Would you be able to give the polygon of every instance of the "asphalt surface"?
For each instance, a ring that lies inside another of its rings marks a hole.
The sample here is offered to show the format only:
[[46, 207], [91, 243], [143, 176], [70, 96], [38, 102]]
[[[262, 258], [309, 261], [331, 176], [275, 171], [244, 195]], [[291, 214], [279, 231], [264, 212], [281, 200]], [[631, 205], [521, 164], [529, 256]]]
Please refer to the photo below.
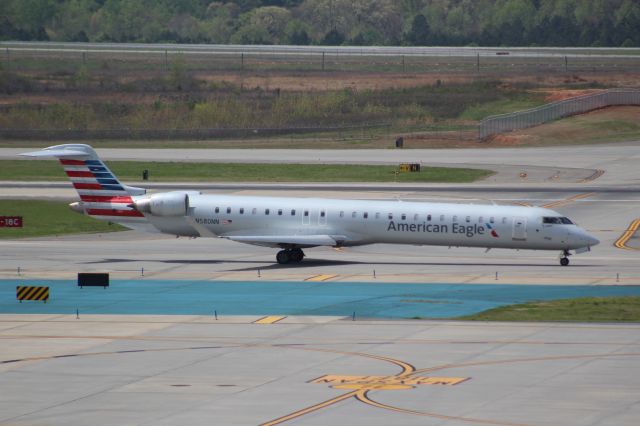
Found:
[[[263, 298], [265, 310], [255, 315], [206, 315], [91, 315], [83, 310], [77, 315], [0, 314], [0, 423], [25, 425], [148, 424], [364, 424], [635, 425], [639, 416], [640, 326], [631, 324], [520, 324], [393, 320], [365, 320], [360, 316], [287, 316], [276, 310], [283, 297]], [[293, 187], [225, 186], [214, 191], [244, 194], [281, 194], [283, 188], [292, 196], [491, 202], [548, 205], [577, 221], [602, 241], [589, 253], [573, 256], [569, 267], [559, 267], [555, 253], [503, 250], [375, 245], [338, 251], [328, 248], [309, 249], [303, 263], [288, 267], [275, 264], [275, 250], [214, 239], [181, 239], [131, 232], [0, 241], [0, 276], [10, 285], [57, 278], [73, 285], [77, 272], [110, 272], [112, 279], [152, 284], [158, 280], [196, 280], [209, 283], [225, 281], [230, 288], [252, 282], [314, 284], [312, 288], [362, 282], [364, 286], [380, 286], [372, 293], [358, 289], [369, 301], [390, 282], [416, 285], [401, 300], [435, 301], [432, 291], [443, 290], [445, 300], [454, 301], [447, 287], [430, 287], [430, 283], [465, 285], [471, 293], [496, 284], [509, 286], [505, 294], [515, 294], [524, 283], [555, 291], [574, 285], [576, 289], [610, 286], [613, 291], [633, 289], [640, 285], [639, 239], [632, 233], [620, 249], [614, 245], [639, 215], [638, 144], [619, 144], [604, 146], [517, 150], [349, 151], [149, 151], [99, 150], [106, 158], [167, 160], [188, 157], [192, 160], [244, 161], [393, 162], [415, 160], [453, 164], [489, 164], [537, 167], [528, 183], [504, 168], [500, 181], [436, 187], [326, 186], [309, 190], [308, 184]], [[16, 190], [26, 196], [74, 197], [67, 188], [13, 187], [1, 182], [2, 196]], [[576, 172], [554, 179], [554, 168]], [[583, 182], [583, 174], [599, 170], [605, 172]], [[147, 303], [142, 285], [136, 293], [140, 304]], [[114, 289], [86, 289], [94, 296]], [[381, 309], [391, 307], [390, 299], [380, 298]], [[25, 312], [40, 302], [23, 302]], [[167, 306], [175, 306], [167, 292]], [[217, 296], [206, 294], [203, 303]]]
[[627, 324], [496, 324], [425, 321], [364, 321], [332, 317], [293, 317], [264, 319], [258, 316], [137, 316], [73, 315], [0, 315], [0, 380], [0, 423], [14, 425], [215, 424], [236, 425], [278, 424], [429, 425], [492, 424], [499, 425], [636, 425], [640, 410], [637, 379], [640, 373], [640, 325]]

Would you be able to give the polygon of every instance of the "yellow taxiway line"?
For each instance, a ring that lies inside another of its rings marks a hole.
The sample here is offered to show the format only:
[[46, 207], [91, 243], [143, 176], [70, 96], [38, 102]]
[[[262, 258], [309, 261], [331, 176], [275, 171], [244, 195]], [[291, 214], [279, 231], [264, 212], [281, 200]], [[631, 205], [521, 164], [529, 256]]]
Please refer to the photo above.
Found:
[[578, 200], [590, 197], [596, 194], [594, 193], [583, 193], [568, 198], [543, 205], [542, 207], [546, 208], [550, 208], [562, 206]]
[[640, 250], [640, 249], [632, 247], [626, 246], [627, 242], [631, 239], [636, 232], [640, 226], [640, 218], [633, 220], [629, 226], [627, 230], [621, 235], [619, 239], [615, 241], [614, 246], [617, 248], [628, 250]]

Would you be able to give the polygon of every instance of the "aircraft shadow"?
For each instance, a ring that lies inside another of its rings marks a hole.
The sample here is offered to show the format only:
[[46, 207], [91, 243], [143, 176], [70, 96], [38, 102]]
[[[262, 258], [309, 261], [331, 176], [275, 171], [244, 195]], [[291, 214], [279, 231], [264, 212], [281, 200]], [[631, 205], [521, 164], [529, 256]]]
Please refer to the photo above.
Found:
[[[281, 265], [274, 262], [262, 262], [251, 260], [218, 260], [212, 259], [208, 260], [166, 259], [155, 260], [153, 259], [119, 259], [105, 259], [96, 261], [84, 262], [84, 264], [132, 263], [136, 263], [151, 262], [152, 263], [208, 265], [224, 264], [235, 265], [251, 264], [251, 267], [240, 267], [233, 269], [227, 269], [226, 272], [236, 272], [266, 270], [289, 269], [303, 269], [327, 266], [369, 265], [374, 268], [376, 265], [417, 266], [460, 266], [483, 267], [519, 267], [523, 266], [539, 268], [547, 268], [555, 266], [562, 268], [560, 265], [553, 263], [529, 263], [523, 264], [513, 263], [495, 262], [491, 263], [487, 262], [417, 262], [377, 262], [373, 263], [361, 261], [337, 260], [313, 259], [306, 259], [300, 263], [293, 263], [285, 265]], [[600, 265], [591, 264], [589, 265], [572, 265], [565, 268], [569, 269], [578, 268], [592, 268], [602, 266]], [[256, 263], [261, 263], [265, 266], [255, 266]]]

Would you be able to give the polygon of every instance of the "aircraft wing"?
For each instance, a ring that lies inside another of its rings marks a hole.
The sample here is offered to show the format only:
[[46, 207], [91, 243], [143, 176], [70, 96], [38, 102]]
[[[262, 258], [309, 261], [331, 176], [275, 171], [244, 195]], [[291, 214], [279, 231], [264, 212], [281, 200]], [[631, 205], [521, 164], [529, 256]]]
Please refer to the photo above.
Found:
[[279, 247], [283, 248], [292, 247], [300, 248], [320, 246], [339, 246], [349, 239], [345, 236], [339, 235], [262, 235], [255, 236], [239, 235], [222, 235], [221, 238], [225, 238], [233, 241], [262, 246], [273, 247]]

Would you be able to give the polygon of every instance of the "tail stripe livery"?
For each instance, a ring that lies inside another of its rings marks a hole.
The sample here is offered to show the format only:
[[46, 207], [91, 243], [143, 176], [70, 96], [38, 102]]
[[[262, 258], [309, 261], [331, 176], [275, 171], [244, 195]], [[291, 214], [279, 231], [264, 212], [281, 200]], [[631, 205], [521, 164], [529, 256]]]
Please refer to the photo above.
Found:
[[88, 215], [95, 218], [120, 223], [131, 228], [128, 224], [147, 222], [143, 214], [131, 207], [135, 199], [131, 196], [144, 194], [144, 190], [140, 188], [129, 187], [121, 183], [118, 179], [98, 157], [94, 150], [89, 145], [73, 144], [66, 144], [47, 148], [41, 151], [23, 154], [30, 157], [57, 157], [80, 197], [79, 207]]
[[82, 160], [61, 158], [60, 162], [81, 198], [87, 214], [91, 216], [112, 217], [143, 217], [145, 215], [127, 206], [133, 203], [133, 199], [123, 186], [104, 164], [99, 160]]

